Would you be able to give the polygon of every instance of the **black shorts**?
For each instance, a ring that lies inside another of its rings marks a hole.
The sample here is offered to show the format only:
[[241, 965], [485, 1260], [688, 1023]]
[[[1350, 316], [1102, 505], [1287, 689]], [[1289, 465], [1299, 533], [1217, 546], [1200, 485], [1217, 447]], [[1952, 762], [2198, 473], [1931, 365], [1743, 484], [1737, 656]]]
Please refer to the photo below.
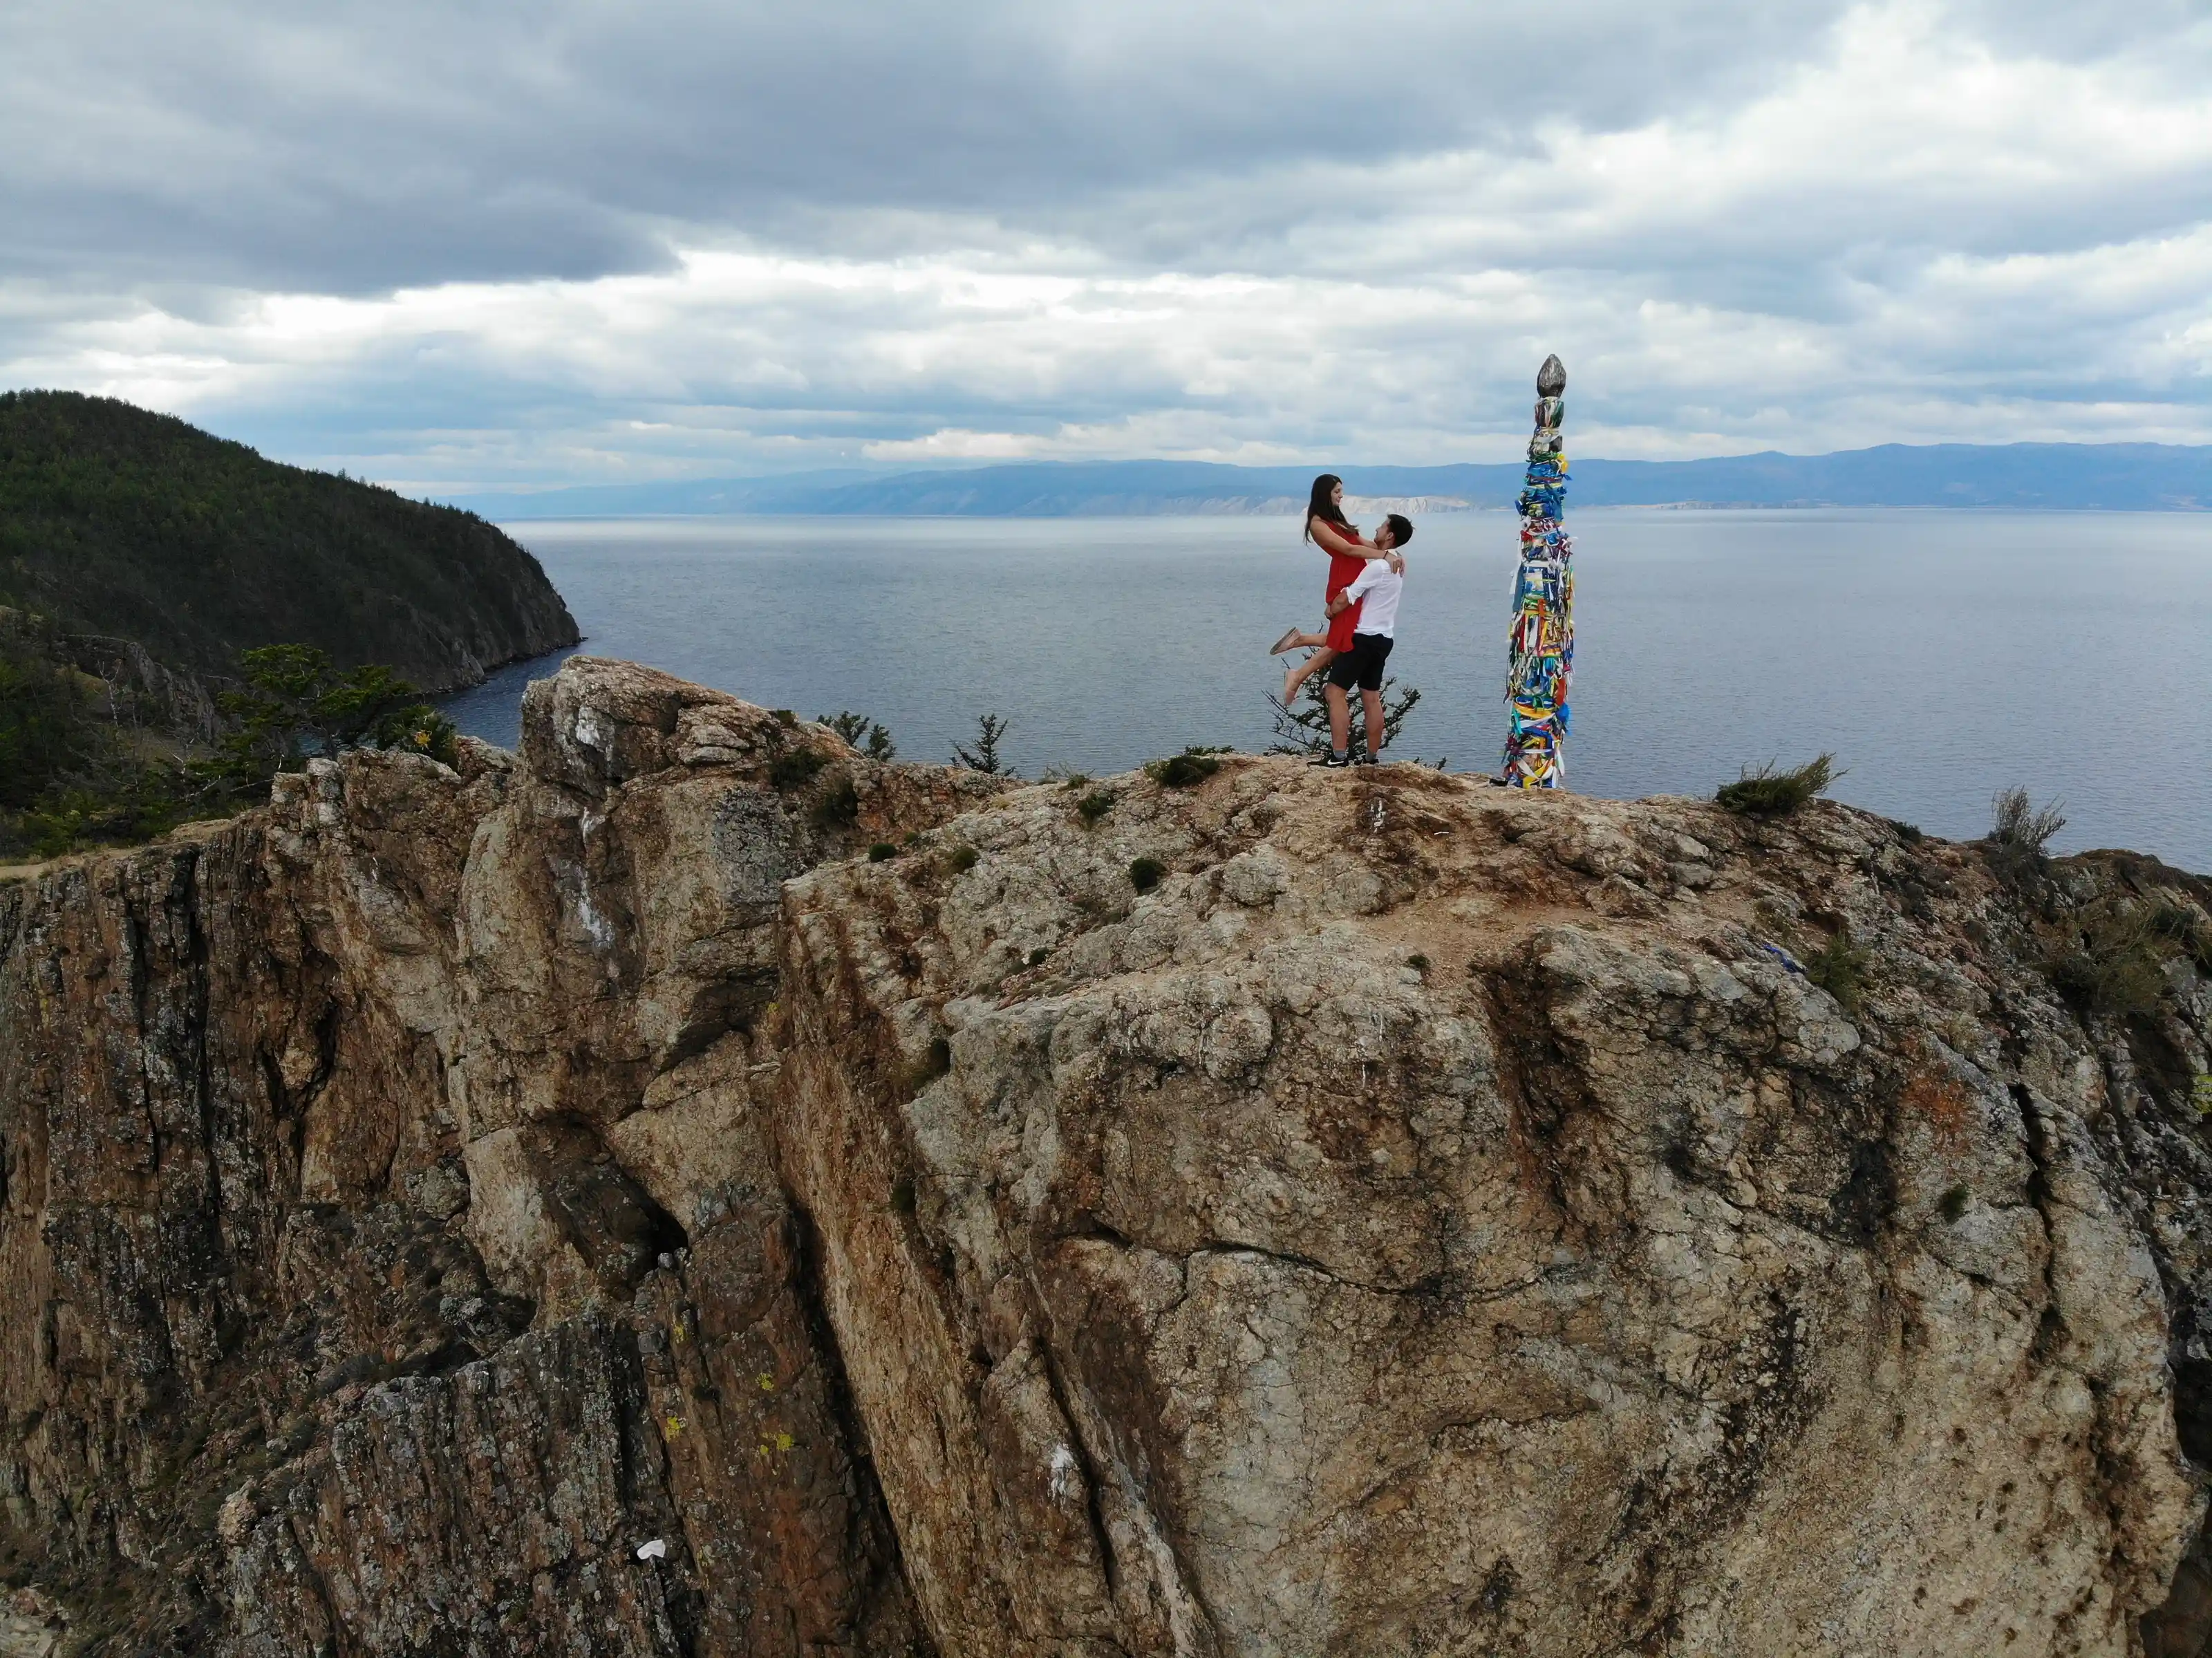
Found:
[[1328, 669], [1328, 683], [1347, 691], [1355, 686], [1364, 691], [1379, 691], [1382, 682], [1384, 665], [1395, 642], [1392, 637], [1376, 634], [1355, 633], [1352, 649], [1338, 656]]

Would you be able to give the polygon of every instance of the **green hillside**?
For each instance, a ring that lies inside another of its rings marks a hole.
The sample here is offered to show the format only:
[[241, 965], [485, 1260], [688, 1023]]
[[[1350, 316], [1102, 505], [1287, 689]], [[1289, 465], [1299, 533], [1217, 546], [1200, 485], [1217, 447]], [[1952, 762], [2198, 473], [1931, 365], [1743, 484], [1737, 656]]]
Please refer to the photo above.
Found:
[[161, 661], [198, 675], [229, 676], [240, 650], [282, 643], [319, 646], [341, 666], [384, 662], [431, 692], [474, 684], [496, 666], [576, 642], [579, 630], [534, 557], [491, 525], [461, 509], [416, 503], [379, 486], [268, 461], [246, 447], [114, 399], [39, 391], [0, 393], [0, 603], [53, 618], [64, 630], [135, 640]]

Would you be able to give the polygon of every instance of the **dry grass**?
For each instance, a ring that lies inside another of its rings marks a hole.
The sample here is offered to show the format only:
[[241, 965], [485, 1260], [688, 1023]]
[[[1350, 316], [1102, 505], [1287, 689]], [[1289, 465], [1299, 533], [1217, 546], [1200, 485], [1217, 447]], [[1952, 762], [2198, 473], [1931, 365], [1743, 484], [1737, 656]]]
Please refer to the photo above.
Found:
[[2044, 967], [2056, 986], [2078, 1006], [2094, 1015], [2116, 1017], [2140, 1016], [2155, 1011], [2166, 990], [2164, 969], [2166, 947], [2148, 910], [2138, 905], [2106, 899], [2070, 917], [2065, 932], [2048, 951]]

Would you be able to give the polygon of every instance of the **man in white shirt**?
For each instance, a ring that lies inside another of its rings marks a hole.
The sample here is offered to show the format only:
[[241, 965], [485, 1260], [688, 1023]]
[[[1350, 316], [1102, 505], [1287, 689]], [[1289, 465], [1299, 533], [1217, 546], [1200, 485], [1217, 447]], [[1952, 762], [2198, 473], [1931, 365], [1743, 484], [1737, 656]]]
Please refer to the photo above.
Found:
[[[1361, 692], [1366, 732], [1366, 752], [1359, 757], [1358, 764], [1379, 764], [1385, 728], [1382, 688], [1385, 664], [1395, 642], [1395, 625], [1404, 578], [1391, 559], [1373, 558], [1328, 607], [1332, 617], [1357, 602], [1360, 607], [1353, 636], [1353, 648], [1330, 665], [1326, 694], [1330, 712], [1332, 752], [1316, 763], [1330, 767], [1351, 765], [1349, 692], [1355, 684]], [[1395, 513], [1386, 520], [1393, 549], [1402, 549], [1413, 534], [1411, 521]]]

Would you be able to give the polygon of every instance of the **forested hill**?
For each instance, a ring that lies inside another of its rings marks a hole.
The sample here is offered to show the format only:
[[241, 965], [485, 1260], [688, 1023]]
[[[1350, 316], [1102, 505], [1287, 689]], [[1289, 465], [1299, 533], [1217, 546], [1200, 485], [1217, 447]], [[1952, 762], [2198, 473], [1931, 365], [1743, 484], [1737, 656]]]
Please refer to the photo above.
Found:
[[477, 683], [491, 667], [577, 641], [578, 627], [534, 557], [493, 526], [462, 509], [416, 503], [375, 485], [272, 462], [245, 446], [115, 399], [37, 391], [0, 393], [0, 603], [47, 615], [68, 631], [133, 639], [163, 663], [198, 674], [230, 674], [239, 650], [280, 642], [318, 645], [343, 665], [385, 662], [428, 691]]

